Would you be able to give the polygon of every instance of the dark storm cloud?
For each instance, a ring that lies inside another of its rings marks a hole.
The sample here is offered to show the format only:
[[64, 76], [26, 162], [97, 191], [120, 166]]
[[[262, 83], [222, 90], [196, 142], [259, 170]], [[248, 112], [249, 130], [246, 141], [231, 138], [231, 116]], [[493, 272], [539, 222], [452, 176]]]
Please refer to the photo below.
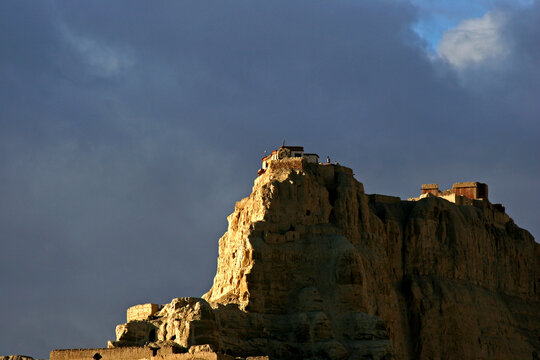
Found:
[[459, 71], [441, 59], [429, 59], [424, 44], [410, 29], [416, 20], [416, 10], [407, 3], [350, 1], [328, 2], [192, 2], [149, 4], [145, 2], [4, 2], [0, 3], [0, 103], [0, 216], [2, 311], [0, 350], [4, 353], [26, 353], [44, 357], [51, 348], [103, 346], [123, 319], [125, 307], [142, 302], [166, 302], [177, 296], [199, 296], [210, 287], [215, 268], [217, 243], [236, 200], [249, 194], [262, 152], [278, 146], [284, 139], [352, 167], [368, 191], [409, 197], [417, 194], [421, 182], [437, 182], [446, 187], [457, 181], [474, 180], [489, 182], [492, 200], [504, 203], [518, 224], [538, 234], [538, 195], [529, 193], [540, 175], [538, 135], [539, 51], [539, 5], [525, 11], [507, 10], [510, 20], [504, 25], [516, 67]]

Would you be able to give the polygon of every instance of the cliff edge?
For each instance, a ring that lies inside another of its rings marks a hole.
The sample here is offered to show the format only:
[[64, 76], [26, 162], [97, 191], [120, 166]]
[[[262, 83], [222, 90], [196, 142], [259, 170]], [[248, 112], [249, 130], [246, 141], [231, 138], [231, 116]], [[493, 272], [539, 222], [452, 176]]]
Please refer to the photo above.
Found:
[[[219, 258], [212, 288], [201, 298], [178, 298], [169, 304], [132, 308], [127, 323], [117, 326], [117, 340], [109, 343], [110, 351], [131, 346], [149, 346], [153, 349], [173, 347], [172, 353], [188, 353], [206, 346], [209, 351], [231, 357], [267, 356], [272, 359], [536, 359], [540, 351], [540, 246], [528, 232], [516, 226], [500, 207], [492, 205], [487, 199], [460, 206], [439, 197], [426, 197], [417, 201], [403, 201], [396, 197], [366, 194], [362, 183], [354, 179], [351, 169], [339, 165], [312, 163], [303, 158], [282, 158], [270, 162], [255, 182], [250, 196], [236, 203], [235, 210], [228, 218], [228, 230], [219, 241]], [[61, 359], [60, 352], [50, 359]]]

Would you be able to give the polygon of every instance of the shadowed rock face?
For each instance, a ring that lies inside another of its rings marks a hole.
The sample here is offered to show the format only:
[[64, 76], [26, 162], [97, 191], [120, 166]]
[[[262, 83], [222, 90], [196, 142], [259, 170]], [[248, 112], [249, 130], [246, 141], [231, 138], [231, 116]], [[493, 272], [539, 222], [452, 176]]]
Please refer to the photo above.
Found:
[[187, 298], [176, 299], [147, 320], [118, 325], [116, 346], [142, 345], [150, 341], [175, 344], [185, 348], [209, 343], [214, 350], [237, 356], [269, 355], [278, 359], [318, 358], [337, 359], [433, 359], [532, 359], [534, 351], [539, 349], [540, 300], [539, 289], [540, 247], [528, 232], [517, 227], [510, 218], [485, 201], [472, 206], [457, 205], [436, 197], [410, 202], [393, 197], [365, 194], [362, 184], [355, 180], [350, 169], [341, 166], [308, 164], [300, 159], [285, 159], [273, 162], [265, 173], [256, 179], [252, 194], [236, 204], [235, 211], [228, 217], [229, 229], [220, 240], [217, 271], [212, 288], [201, 299]]

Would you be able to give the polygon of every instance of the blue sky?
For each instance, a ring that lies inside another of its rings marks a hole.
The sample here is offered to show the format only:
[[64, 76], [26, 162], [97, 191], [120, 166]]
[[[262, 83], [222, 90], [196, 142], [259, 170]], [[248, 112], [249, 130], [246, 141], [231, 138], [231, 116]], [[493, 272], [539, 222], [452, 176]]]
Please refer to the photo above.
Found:
[[504, 0], [500, 1], [476, 0], [411, 0], [412, 3], [419, 8], [419, 20], [413, 26], [414, 31], [429, 44], [430, 50], [435, 51], [444, 32], [449, 29], [456, 27], [459, 23], [466, 19], [482, 17], [488, 12], [498, 7], [518, 4], [520, 7], [527, 7], [533, 4], [535, 0]]

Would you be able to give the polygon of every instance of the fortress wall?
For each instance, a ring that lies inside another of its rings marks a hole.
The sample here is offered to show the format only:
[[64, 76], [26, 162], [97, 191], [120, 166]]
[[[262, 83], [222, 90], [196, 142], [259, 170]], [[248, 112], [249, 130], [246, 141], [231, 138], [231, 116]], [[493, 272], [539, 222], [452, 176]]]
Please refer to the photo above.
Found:
[[[137, 360], [150, 359], [153, 355], [152, 349], [145, 347], [123, 347], [121, 348], [111, 348], [113, 349], [106, 348], [84, 349], [57, 350], [53, 350], [50, 355], [50, 360], [92, 360], [96, 359], [107, 360]], [[100, 358], [95, 354], [99, 354]]]
[[458, 195], [462, 195], [467, 197], [473, 199], [483, 198], [488, 199], [488, 188], [487, 184], [482, 183], [478, 182], [463, 182], [459, 183], [455, 183], [452, 188], [452, 192]]
[[127, 322], [135, 320], [146, 320], [150, 316], [158, 312], [159, 310], [159, 304], [146, 303], [148, 304], [144, 304], [133, 306], [127, 309]]
[[438, 184], [422, 184], [421, 189], [421, 193], [423, 194], [430, 193], [436, 196], [440, 195], [439, 194]]
[[471, 206], [474, 205], [474, 200], [468, 197], [463, 195], [454, 194], [451, 194], [447, 195], [439, 196], [444, 199], [454, 203], [458, 205], [467, 205]]
[[177, 353], [173, 353], [173, 347], [164, 347], [154, 350], [148, 347], [120, 347], [118, 348], [105, 348], [83, 349], [57, 350], [53, 350], [50, 355], [50, 360], [93, 360], [97, 359], [104, 360], [233, 360], [234, 358], [224, 354], [220, 354], [213, 352]]
[[271, 170], [285, 169], [304, 170], [307, 163], [303, 158], [286, 158], [277, 161], [273, 161], [269, 163], [269, 166]]
[[478, 197], [477, 195], [477, 191], [476, 187], [462, 187], [458, 188], [454, 188], [453, 190], [456, 195], [459, 195], [464, 196], [471, 199], [474, 199]]

